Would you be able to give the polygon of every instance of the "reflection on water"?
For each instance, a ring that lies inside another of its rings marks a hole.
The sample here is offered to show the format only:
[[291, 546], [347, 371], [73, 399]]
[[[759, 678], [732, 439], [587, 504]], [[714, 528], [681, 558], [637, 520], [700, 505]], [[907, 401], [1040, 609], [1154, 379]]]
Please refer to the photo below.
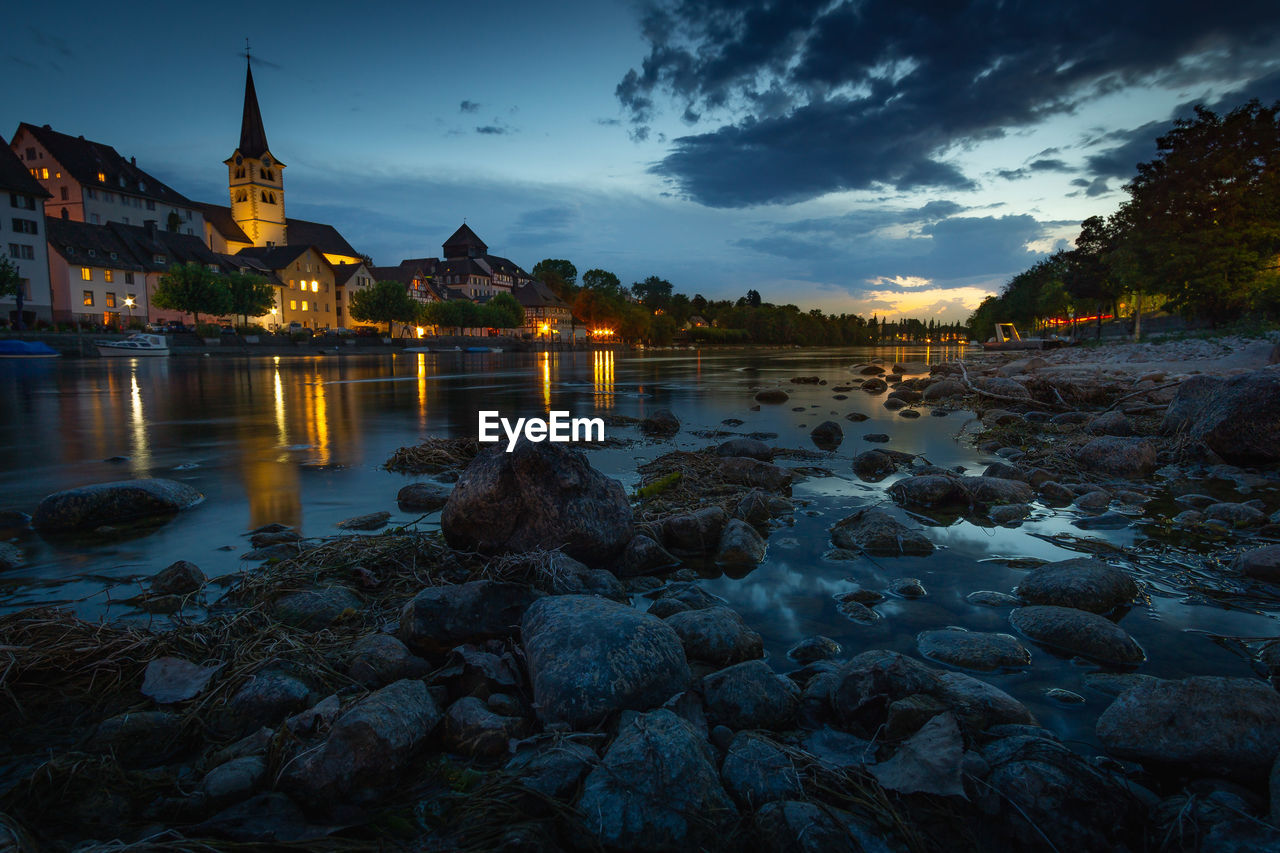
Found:
[[[745, 579], [715, 578], [705, 582], [762, 633], [771, 662], [785, 670], [785, 650], [804, 635], [824, 634], [843, 644], [849, 654], [879, 646], [912, 653], [917, 632], [954, 624], [974, 630], [1010, 631], [1007, 610], [969, 605], [964, 596], [977, 589], [1012, 590], [1024, 574], [992, 556], [1064, 559], [1077, 554], [1034, 534], [1076, 533], [1068, 516], [1042, 509], [1019, 529], [992, 528], [963, 521], [928, 531], [940, 550], [928, 558], [832, 560], [827, 528], [860, 506], [885, 502], [885, 483], [864, 484], [851, 475], [849, 458], [866, 448], [864, 434], [890, 433], [894, 450], [925, 455], [931, 463], [979, 472], [986, 462], [955, 436], [967, 415], [906, 420], [883, 408], [883, 398], [854, 391], [838, 402], [832, 390], [865, 352], [778, 350], [765, 352], [586, 352], [482, 354], [424, 353], [393, 357], [68, 361], [52, 364], [0, 364], [0, 472], [0, 507], [31, 511], [44, 495], [59, 489], [141, 475], [186, 481], [208, 495], [205, 503], [145, 538], [90, 547], [23, 539], [29, 567], [0, 575], [0, 611], [57, 601], [89, 616], [129, 614], [104, 591], [114, 582], [136, 591], [136, 582], [178, 559], [190, 559], [213, 577], [241, 570], [247, 530], [276, 521], [312, 536], [330, 535], [345, 517], [386, 509], [397, 523], [418, 518], [396, 512], [395, 494], [407, 479], [379, 468], [394, 449], [428, 436], [473, 435], [480, 408], [519, 418], [557, 406], [579, 416], [605, 411], [638, 418], [657, 406], [673, 409], [685, 426], [675, 442], [682, 450], [706, 444], [694, 431], [721, 429], [726, 418], [743, 420], [740, 432], [777, 432], [779, 446], [809, 447], [809, 430], [829, 418], [845, 425], [845, 440], [835, 455], [816, 462], [833, 476], [802, 479], [794, 489], [799, 508], [792, 523], [771, 533], [766, 561]], [[1194, 674], [1248, 675], [1248, 662], [1213, 635], [1275, 636], [1275, 612], [1229, 610], [1180, 588], [1183, 576], [1152, 560], [1121, 557], [1138, 575], [1151, 580], [1152, 602], [1127, 614], [1122, 623], [1152, 658], [1141, 670], [1161, 677]], [[1084, 668], [1037, 648], [1029, 670], [990, 677], [1063, 733], [1089, 743], [1093, 719], [1108, 700], [1083, 685]], [[856, 625], [838, 614], [834, 596], [857, 585], [879, 590], [903, 575], [920, 578], [930, 594], [916, 601], [894, 599], [876, 607], [885, 617], [871, 626]], [[669, 445], [640, 442], [630, 446], [589, 451], [594, 465], [633, 487], [637, 464], [665, 452]], [[955, 347], [878, 350], [887, 363], [953, 358]], [[782, 383], [792, 396], [788, 405], [751, 408], [757, 387]], [[1062, 686], [1087, 696], [1081, 707], [1058, 707], [1043, 696], [1050, 686]], [[1091, 532], [1119, 547], [1134, 546], [1138, 537], [1132, 530]], [[790, 376], [821, 374], [829, 386], [791, 385]], [[609, 437], [639, 438], [633, 428], [609, 427]], [[842, 420], [852, 410], [869, 416], [863, 424]]]

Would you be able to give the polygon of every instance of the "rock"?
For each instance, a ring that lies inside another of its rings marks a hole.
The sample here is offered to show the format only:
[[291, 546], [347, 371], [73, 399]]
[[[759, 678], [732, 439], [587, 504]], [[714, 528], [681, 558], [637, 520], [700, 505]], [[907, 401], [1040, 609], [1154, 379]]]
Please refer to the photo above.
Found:
[[892, 399], [898, 399], [907, 404], [912, 404], [919, 403], [922, 398], [921, 392], [905, 387], [898, 387], [887, 396]]
[[443, 742], [450, 751], [473, 757], [496, 757], [507, 753], [511, 741], [518, 739], [528, 732], [528, 722], [520, 717], [501, 716], [493, 712], [485, 702], [474, 696], [467, 696], [453, 703], [444, 714]]
[[799, 701], [799, 689], [788, 679], [778, 675], [762, 660], [750, 660], [724, 668], [703, 678], [702, 685], [708, 723], [724, 725], [734, 730], [753, 729], [784, 729], [794, 721]]
[[946, 629], [921, 632], [916, 639], [918, 652], [924, 657], [944, 664], [981, 671], [994, 671], [999, 669], [1024, 667], [1030, 664], [1031, 656], [1027, 649], [1013, 636], [1001, 633], [991, 633]]
[[966, 601], [975, 605], [996, 607], [1019, 606], [1022, 602], [1015, 596], [1004, 593], [993, 591], [982, 590], [969, 593], [966, 597]]
[[180, 560], [173, 563], [153, 576], [150, 583], [150, 593], [157, 595], [187, 595], [198, 591], [203, 587], [207, 580], [203, 572], [194, 564], [184, 560]]
[[113, 755], [122, 766], [129, 768], [148, 768], [164, 764], [180, 752], [184, 745], [182, 719], [176, 714], [163, 711], [137, 711], [116, 715], [100, 722], [84, 744], [84, 750], [91, 753]]
[[660, 593], [648, 612], [658, 618], [664, 619], [668, 616], [678, 612], [702, 609], [725, 604], [724, 600], [707, 592], [700, 586], [692, 582], [677, 582], [670, 585]]
[[618, 576], [626, 578], [642, 575], [668, 568], [680, 562], [649, 535], [638, 534], [628, 543], [616, 568]]
[[822, 383], [822, 381], [820, 377], [816, 375], [810, 376], [802, 376], [792, 377], [790, 381], [793, 384], [803, 384], [816, 385]]
[[880, 615], [865, 604], [847, 595], [837, 596], [838, 603], [837, 608], [839, 612], [847, 618], [859, 624], [866, 625], [872, 624], [880, 619]]
[[267, 670], [254, 675], [232, 696], [227, 709], [233, 728], [243, 733], [252, 731], [264, 726], [274, 726], [287, 716], [305, 709], [311, 704], [314, 693], [306, 682], [291, 674], [277, 670]]
[[267, 767], [264, 758], [260, 756], [245, 756], [224, 763], [214, 768], [207, 773], [200, 786], [201, 791], [216, 808], [248, 798], [266, 778]]
[[1102, 529], [1123, 529], [1132, 525], [1132, 518], [1120, 512], [1107, 512], [1100, 515], [1081, 518], [1072, 522], [1072, 526], [1085, 530]]
[[780, 389], [766, 389], [760, 391], [755, 394], [754, 398], [756, 402], [770, 404], [780, 404], [789, 401], [789, 395], [784, 391]]
[[930, 474], [899, 479], [887, 489], [891, 497], [902, 506], [931, 508], [952, 505], [967, 502], [966, 492], [956, 477]]
[[961, 768], [964, 752], [964, 741], [955, 717], [947, 712], [935, 716], [907, 741], [887, 760], [870, 766], [868, 770], [884, 788], [904, 793], [926, 793], [944, 796], [965, 796]]
[[664, 621], [678, 636], [687, 658], [719, 666], [723, 666], [763, 656], [763, 642], [761, 636], [746, 625], [739, 614], [727, 607], [718, 605], [703, 609], [683, 611], [667, 617]]
[[1089, 558], [1077, 558], [1043, 565], [1031, 571], [1023, 578], [1016, 591], [1021, 600], [1034, 605], [1054, 605], [1104, 614], [1133, 601], [1139, 593], [1137, 585], [1129, 574], [1100, 560]]
[[669, 437], [679, 432], [680, 426], [680, 420], [668, 409], [657, 409], [641, 420], [639, 427], [641, 431], [647, 435]]
[[273, 603], [273, 614], [282, 623], [309, 631], [317, 631], [327, 627], [361, 608], [364, 604], [355, 593], [343, 586], [334, 586], [319, 590], [305, 590], [284, 595]]
[[824, 421], [810, 431], [811, 439], [815, 445], [822, 449], [831, 450], [838, 448], [843, 439], [843, 432], [840, 426], [833, 421]]
[[656, 707], [687, 687], [691, 675], [678, 634], [668, 623], [615, 602], [583, 596], [559, 596], [538, 600], [527, 610], [520, 630], [539, 718], [545, 723], [562, 722], [577, 728], [594, 725], [610, 713], [621, 710], [645, 710]]
[[1091, 420], [1093, 416], [1086, 412], [1080, 411], [1070, 411], [1057, 414], [1051, 417], [1049, 422], [1056, 425], [1078, 425], [1087, 423]]
[[1084, 683], [1088, 687], [1110, 696], [1116, 697], [1134, 687], [1156, 680], [1153, 676], [1132, 672], [1110, 672], [1100, 671], [1087, 673], [1084, 677]]
[[1030, 516], [1032, 511], [1030, 505], [1023, 503], [1016, 503], [993, 506], [988, 512], [988, 516], [995, 524], [1006, 525], [1015, 524]]
[[412, 653], [405, 644], [392, 635], [379, 633], [364, 636], [354, 644], [346, 672], [353, 680], [369, 688], [376, 688], [404, 678], [419, 678], [430, 672], [430, 666], [426, 661]]
[[890, 580], [888, 584], [888, 591], [894, 595], [905, 598], [920, 598], [926, 596], [927, 592], [922, 583], [919, 579], [910, 577], [902, 577]]
[[631, 508], [621, 484], [593, 469], [581, 452], [567, 449], [561, 444], [521, 440], [509, 454], [503, 444], [483, 449], [460, 475], [441, 516], [441, 528], [450, 546], [493, 554], [520, 553], [541, 548], [557, 549], [595, 568], [617, 557], [634, 535]]
[[911, 361], [902, 363], [895, 363], [892, 368], [892, 373], [911, 375], [929, 374], [930, 368], [926, 362], [918, 361]]
[[364, 531], [376, 530], [386, 526], [392, 514], [388, 511], [381, 511], [349, 518], [339, 522], [335, 526], [341, 529]]
[[0, 541], [0, 571], [20, 567], [25, 565], [25, 557], [21, 549], [14, 545]]
[[1212, 504], [1204, 508], [1203, 515], [1208, 519], [1222, 522], [1233, 528], [1242, 528], [1261, 525], [1267, 522], [1266, 514], [1253, 507], [1243, 503], [1223, 502]]
[[1049, 699], [1067, 705], [1082, 704], [1086, 699], [1082, 696], [1066, 689], [1054, 687], [1046, 690], [1044, 695]]
[[1033, 849], [1082, 850], [1111, 850], [1142, 849], [1141, 832], [1146, 814], [1122, 781], [1096, 769], [1064, 745], [1046, 737], [1014, 736], [997, 739], [983, 747], [982, 756], [991, 768], [983, 785], [976, 787], [975, 805], [1005, 841], [992, 849]]
[[1241, 553], [1232, 564], [1233, 570], [1247, 577], [1271, 583], [1280, 583], [1280, 545], [1271, 545]]
[[770, 521], [773, 515], [767, 494], [757, 489], [753, 489], [742, 498], [735, 509], [734, 516], [755, 527], [762, 527]]
[[1085, 432], [1093, 435], [1104, 436], [1126, 437], [1134, 435], [1135, 431], [1132, 423], [1128, 417], [1119, 411], [1112, 411], [1098, 416], [1089, 422], [1085, 427]]
[[751, 487], [756, 487], [771, 492], [788, 490], [792, 481], [792, 475], [789, 470], [772, 464], [744, 457], [730, 457], [724, 459], [719, 466], [720, 477], [726, 482]]
[[1184, 510], [1176, 515], [1170, 520], [1172, 524], [1178, 527], [1189, 527], [1201, 524], [1204, 520], [1204, 514], [1195, 510]]
[[872, 433], [863, 435], [863, 441], [875, 443], [886, 443], [890, 440], [888, 434], [876, 433]]
[[600, 766], [592, 770], [583, 784], [583, 792], [577, 807], [588, 833], [604, 848], [617, 851], [677, 851], [718, 847], [737, 821], [737, 811], [722, 786], [708, 747], [689, 724], [665, 709], [624, 719]]
[[974, 387], [986, 393], [1005, 398], [1012, 398], [1026, 400], [1030, 400], [1031, 395], [1024, 385], [1012, 379], [1001, 377], [982, 377], [973, 380]]
[[252, 534], [250, 543], [254, 549], [263, 549], [278, 545], [299, 542], [302, 538], [298, 533], [292, 530], [287, 529], [280, 531], [271, 531]]
[[722, 532], [715, 558], [716, 564], [727, 568], [740, 570], [754, 568], [763, 560], [766, 549], [766, 543], [750, 524], [734, 517], [727, 522]]
[[677, 554], [698, 555], [714, 553], [717, 548], [725, 526], [729, 519], [727, 514], [720, 506], [710, 506], [688, 514], [669, 517], [662, 522], [667, 547]]
[[244, 843], [289, 844], [323, 841], [334, 829], [310, 824], [297, 806], [284, 794], [275, 791], [261, 793], [232, 805], [205, 821], [192, 827], [191, 831], [200, 837], [211, 836]]
[[1097, 510], [1104, 509], [1109, 506], [1112, 499], [1110, 493], [1102, 489], [1092, 490], [1081, 495], [1074, 501], [1074, 505], [1078, 508], [1088, 510]]
[[398, 637], [412, 652], [424, 656], [446, 652], [462, 642], [515, 636], [527, 608], [542, 594], [529, 585], [494, 581], [473, 581], [458, 585], [425, 588], [405, 605], [401, 612]]
[[839, 522], [831, 529], [832, 541], [838, 547], [867, 553], [874, 556], [927, 555], [934, 551], [933, 543], [921, 532], [907, 527], [886, 511], [875, 508], [862, 508]]
[[1280, 461], [1280, 377], [1265, 369], [1225, 379], [1196, 375], [1182, 383], [1166, 413], [1161, 429], [1167, 434], [1183, 433], [1204, 444], [1225, 461], [1236, 464], [1257, 465]]
[[221, 665], [201, 666], [180, 658], [166, 656], [152, 659], [144, 670], [144, 680], [141, 690], [142, 694], [152, 699], [159, 704], [170, 704], [193, 698], [203, 692], [213, 676], [222, 669]]
[[1048, 481], [1041, 484], [1039, 491], [1040, 496], [1045, 504], [1052, 507], [1064, 507], [1070, 505], [1075, 499], [1075, 493], [1065, 486], [1054, 481]]
[[823, 636], [815, 636], [801, 640], [790, 648], [787, 653], [788, 657], [801, 664], [838, 657], [843, 650], [842, 646], [834, 640]]
[[757, 809], [767, 803], [785, 799], [803, 797], [804, 792], [792, 760], [774, 744], [761, 736], [748, 732], [739, 732], [730, 744], [721, 769], [721, 778], [727, 792], [743, 809]]
[[1004, 504], [1025, 504], [1033, 500], [1034, 494], [1029, 484], [1021, 480], [1005, 479], [994, 477], [980, 476], [958, 478], [958, 482], [964, 493], [973, 504], [986, 506]]
[[31, 521], [36, 530], [48, 533], [90, 531], [102, 526], [172, 515], [199, 504], [205, 498], [200, 492], [186, 484], [166, 479], [152, 478], [92, 485], [54, 493], [41, 500]]
[[716, 455], [723, 457], [745, 457], [767, 462], [771, 462], [773, 455], [773, 448], [762, 440], [748, 438], [734, 438], [721, 443], [716, 449]]
[[1112, 477], [1127, 478], [1146, 477], [1157, 467], [1156, 450], [1151, 443], [1143, 439], [1103, 436], [1092, 440], [1075, 451], [1075, 460], [1087, 470]]
[[337, 804], [373, 802], [383, 792], [393, 787], [401, 770], [408, 765], [417, 748], [440, 721], [441, 715], [422, 681], [407, 679], [395, 682], [367, 696], [338, 717], [320, 748], [304, 749], [283, 766], [277, 784], [278, 789], [287, 792], [306, 807], [320, 811]]
[[940, 672], [937, 677], [937, 686], [930, 694], [953, 711], [964, 728], [971, 733], [986, 731], [993, 726], [1008, 724], [1035, 724], [1035, 718], [1023, 704], [1005, 692], [991, 684], [962, 672]]
[[240, 559], [248, 561], [259, 561], [275, 559], [287, 559], [297, 556], [302, 550], [296, 542], [282, 542], [277, 544], [255, 549], [242, 555]]
[[595, 751], [583, 743], [553, 735], [525, 740], [504, 770], [524, 787], [551, 799], [567, 801], [575, 794], [581, 781], [600, 762]]
[[908, 405], [905, 401], [896, 397], [891, 396], [884, 401], [883, 406], [886, 410], [895, 411], [903, 409]]
[[1014, 610], [1010, 617], [1013, 626], [1030, 639], [1059, 651], [1088, 658], [1107, 665], [1128, 666], [1140, 664], [1145, 660], [1145, 653], [1128, 634], [1116, 624], [1099, 615], [1078, 609], [1056, 606], [1029, 606]]
[[926, 402], [932, 402], [965, 396], [969, 392], [960, 381], [952, 379], [941, 379], [928, 385], [922, 393], [922, 400]]
[[1262, 680], [1205, 676], [1198, 676], [1177, 680], [1158, 680], [1138, 685], [1120, 695], [1099, 717], [1095, 733], [1107, 750], [1116, 756], [1158, 766], [1249, 781], [1265, 778], [1280, 752], [1280, 694]]
[[878, 394], [887, 390], [888, 385], [883, 379], [877, 378], [871, 378], [862, 383], [861, 390], [869, 394]]
[[868, 482], [878, 482], [896, 471], [896, 465], [890, 456], [878, 450], [870, 450], [857, 454], [852, 461], [852, 467], [855, 474], [861, 479]]
[[447, 502], [451, 489], [435, 483], [422, 482], [409, 484], [401, 488], [397, 494], [397, 502], [400, 509], [408, 511], [433, 512], [443, 508]]
[[751, 832], [756, 841], [752, 848], [781, 853], [888, 853], [902, 846], [898, 843], [891, 844], [885, 841], [885, 829], [844, 811], [825, 804], [798, 800], [768, 802], [756, 812], [752, 819]]
[[981, 476], [987, 479], [987, 477], [1028, 482], [1028, 477], [1019, 467], [1003, 462], [996, 462], [991, 464], [986, 468]]
[[889, 703], [918, 693], [933, 694], [941, 688], [937, 673], [925, 664], [895, 652], [877, 649], [861, 653], [850, 660], [839, 670], [830, 689], [829, 701], [836, 717], [846, 724], [862, 727], [869, 733], [882, 724]]
[[865, 421], [869, 419], [869, 416], [860, 412], [851, 412], [844, 415], [845, 419], [856, 423]]

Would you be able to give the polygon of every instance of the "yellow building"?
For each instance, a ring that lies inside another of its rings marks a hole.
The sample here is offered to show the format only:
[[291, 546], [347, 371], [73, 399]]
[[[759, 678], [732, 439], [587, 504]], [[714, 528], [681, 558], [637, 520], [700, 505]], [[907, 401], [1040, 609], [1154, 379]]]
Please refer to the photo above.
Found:
[[255, 247], [243, 249], [235, 256], [252, 258], [274, 273], [281, 283], [277, 288], [276, 310], [268, 323], [278, 324], [286, 329], [293, 323], [312, 330], [337, 327], [337, 299], [334, 268], [319, 248], [312, 246], [291, 246]]
[[274, 246], [287, 244], [283, 180], [284, 166], [269, 151], [250, 66], [247, 71], [241, 133], [239, 146], [227, 160], [232, 214], [235, 221], [255, 246]]

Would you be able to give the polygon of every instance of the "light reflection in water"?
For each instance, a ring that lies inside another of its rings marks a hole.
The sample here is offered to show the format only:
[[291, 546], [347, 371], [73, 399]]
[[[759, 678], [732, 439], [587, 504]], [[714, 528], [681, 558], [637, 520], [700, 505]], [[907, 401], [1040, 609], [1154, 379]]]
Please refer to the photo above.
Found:
[[542, 389], [544, 406], [549, 412], [551, 405], [551, 375], [550, 352], [544, 351], [541, 355], [541, 367]]
[[593, 378], [595, 394], [595, 405], [597, 409], [610, 409], [614, 407], [614, 354], [612, 350], [596, 350], [593, 355]]
[[328, 465], [330, 461], [330, 451], [328, 413], [325, 386], [321, 375], [318, 371], [313, 377], [311, 385], [312, 390], [309, 400], [308, 422], [309, 430], [313, 436], [316, 453], [316, 462], [320, 465]]
[[136, 360], [131, 364], [130, 386], [131, 461], [132, 467], [135, 473], [145, 473], [151, 468], [151, 456], [147, 436], [146, 425], [141, 392], [137, 375], [138, 366]]
[[[277, 441], [278, 447], [283, 448], [289, 445], [286, 424], [286, 419], [283, 386], [277, 359], [273, 381], [275, 421], [277, 432]], [[281, 456], [280, 461], [285, 461], [287, 457]]]
[[427, 382], [426, 353], [417, 353], [417, 381], [419, 430], [425, 433], [427, 426]]

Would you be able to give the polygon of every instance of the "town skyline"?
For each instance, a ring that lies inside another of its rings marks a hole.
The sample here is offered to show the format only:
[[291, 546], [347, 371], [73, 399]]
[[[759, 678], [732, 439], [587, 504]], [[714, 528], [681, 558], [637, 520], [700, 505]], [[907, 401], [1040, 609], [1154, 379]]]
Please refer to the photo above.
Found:
[[[796, 80], [774, 75], [773, 101], [741, 87], [750, 66], [720, 72], [694, 63], [687, 80], [661, 61], [701, 44], [708, 55], [728, 56], [754, 38], [749, 14], [736, 42], [718, 43], [677, 7], [641, 12], [625, 4], [579, 4], [542, 10], [486, 3], [505, 26], [486, 30], [482, 63], [445, 35], [466, 30], [459, 10], [396, 10], [403, 28], [345, 18], [348, 51], [313, 47], [341, 19], [323, 3], [288, 34], [198, 12], [121, 16], [148, 45], [155, 68], [183, 58], [183, 73], [155, 81], [146, 64], [111, 56], [111, 38], [95, 38], [79, 3], [49, 6], [56, 27], [28, 24], [25, 38], [8, 47], [4, 60], [25, 84], [7, 106], [6, 135], [22, 120], [111, 145], [194, 201], [226, 203], [222, 162], [235, 143], [244, 60], [235, 56], [249, 30], [264, 120], [275, 151], [288, 166], [289, 215], [332, 224], [380, 265], [428, 253], [463, 220], [527, 269], [543, 257], [569, 257], [579, 268], [604, 267], [628, 283], [659, 274], [684, 292], [733, 299], [754, 288], [769, 301], [870, 315], [958, 320], [1005, 279], [1074, 238], [1081, 218], [1114, 210], [1125, 174], [1153, 155], [1159, 130], [1198, 101], [1228, 108], [1254, 95], [1268, 101], [1280, 96], [1274, 50], [1278, 14], [1266, 6], [1166, 26], [1160, 50], [1127, 30], [1148, 6], [1133, 2], [1106, 39], [1073, 33], [1051, 41], [1064, 65], [1095, 63], [1072, 77], [1058, 68], [1041, 69], [1039, 94], [1001, 92], [1007, 103], [970, 108], [967, 128], [908, 132], [920, 116], [884, 119], [883, 135], [914, 155], [914, 166], [854, 135], [839, 145], [840, 164], [810, 173], [784, 150], [772, 153], [780, 174], [741, 168], [741, 137], [771, 125], [784, 136], [825, 109], [828, 136], [859, 127], [849, 66], [825, 72], [827, 83], [799, 98]], [[869, 78], [911, 100], [913, 67], [960, 65], [931, 42], [897, 34], [901, 65], [876, 69]], [[812, 57], [837, 24], [818, 13], [799, 12], [797, 57]], [[1021, 22], [1013, 13], [982, 55], [993, 69], [1022, 60], [1009, 41]], [[162, 110], [119, 109], [118, 96], [140, 82], [165, 96]], [[422, 23], [442, 32], [426, 62], [412, 63], [406, 34]], [[528, 50], [556, 31], [583, 34], [572, 51]], [[849, 40], [893, 29], [870, 17], [843, 31]], [[178, 21], [200, 38], [163, 37]], [[782, 55], [775, 50], [754, 69], [764, 75]], [[860, 173], [845, 167], [861, 156], [871, 164]], [[362, 55], [378, 36], [387, 43], [372, 56]], [[737, 164], [738, 172], [715, 173], [716, 162]], [[975, 97], [994, 72], [971, 83]], [[754, 15], [770, 7], [738, 4]]]

